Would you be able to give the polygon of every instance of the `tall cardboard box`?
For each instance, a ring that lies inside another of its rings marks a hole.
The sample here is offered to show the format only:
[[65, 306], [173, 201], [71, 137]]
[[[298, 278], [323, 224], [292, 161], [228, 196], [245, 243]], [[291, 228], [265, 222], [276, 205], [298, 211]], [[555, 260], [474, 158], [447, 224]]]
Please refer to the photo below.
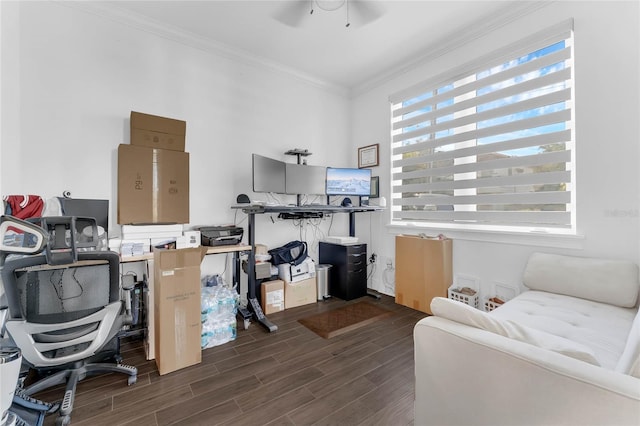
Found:
[[413, 309], [432, 314], [430, 307], [431, 300], [435, 297], [447, 297], [447, 291], [453, 280], [452, 265], [452, 239], [430, 239], [407, 235], [398, 235], [395, 242], [396, 263], [395, 286], [395, 302]]
[[154, 252], [154, 354], [160, 376], [201, 362], [201, 301], [200, 264], [206, 252], [206, 248], [199, 247], [174, 250], [159, 250]]
[[312, 277], [304, 280], [298, 281], [294, 283], [284, 281], [285, 289], [285, 309], [287, 309], [317, 302], [317, 296], [316, 277]]
[[189, 223], [189, 153], [122, 144], [118, 147], [118, 187], [117, 202], [118, 224], [128, 224]]
[[144, 146], [151, 148], [181, 151], [185, 151], [186, 125], [185, 121], [131, 111], [130, 118], [130, 140], [132, 145]]

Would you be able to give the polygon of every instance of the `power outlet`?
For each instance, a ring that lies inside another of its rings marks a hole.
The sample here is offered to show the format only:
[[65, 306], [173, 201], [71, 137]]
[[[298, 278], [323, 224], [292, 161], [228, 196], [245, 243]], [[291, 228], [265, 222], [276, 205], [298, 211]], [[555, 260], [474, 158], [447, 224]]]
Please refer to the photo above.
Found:
[[377, 255], [376, 253], [372, 253], [369, 259], [369, 263], [371, 264], [376, 263], [377, 259]]

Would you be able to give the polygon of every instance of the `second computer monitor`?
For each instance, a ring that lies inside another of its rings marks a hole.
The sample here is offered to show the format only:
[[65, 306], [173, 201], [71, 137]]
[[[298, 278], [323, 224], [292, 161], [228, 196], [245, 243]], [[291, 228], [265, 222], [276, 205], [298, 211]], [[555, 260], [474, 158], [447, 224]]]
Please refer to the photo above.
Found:
[[285, 168], [286, 194], [292, 194], [325, 195], [325, 181], [326, 167], [319, 166], [303, 165], [287, 163]]
[[343, 168], [332, 168], [330, 167], [326, 169], [326, 195], [360, 196], [365, 197], [369, 197], [371, 190], [371, 169]]

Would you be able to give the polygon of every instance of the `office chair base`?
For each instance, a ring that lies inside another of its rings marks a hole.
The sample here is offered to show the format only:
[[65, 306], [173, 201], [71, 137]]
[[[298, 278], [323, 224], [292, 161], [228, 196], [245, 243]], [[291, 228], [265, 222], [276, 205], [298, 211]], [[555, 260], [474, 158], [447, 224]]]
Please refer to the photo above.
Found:
[[65, 393], [59, 411], [59, 416], [56, 420], [56, 425], [66, 425], [70, 423], [70, 417], [73, 407], [76, 389], [77, 384], [86, 377], [93, 374], [112, 372], [122, 373], [128, 375], [128, 386], [137, 382], [137, 368], [133, 366], [123, 364], [101, 363], [89, 363], [80, 365], [72, 369], [59, 371], [36, 382], [26, 387], [21, 391], [26, 395], [33, 395], [39, 392], [57, 385], [66, 383]]

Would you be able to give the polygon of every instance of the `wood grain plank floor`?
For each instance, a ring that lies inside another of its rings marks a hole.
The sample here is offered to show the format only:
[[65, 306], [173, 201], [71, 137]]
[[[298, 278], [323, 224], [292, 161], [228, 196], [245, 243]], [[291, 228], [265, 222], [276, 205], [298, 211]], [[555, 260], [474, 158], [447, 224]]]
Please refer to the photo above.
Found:
[[[202, 363], [163, 376], [159, 375], [154, 361], [146, 361], [142, 342], [136, 338], [122, 342], [123, 362], [138, 367], [138, 382], [128, 387], [124, 375], [110, 374], [86, 378], [79, 384], [72, 416], [72, 425], [135, 425], [139, 426], [192, 425], [413, 425], [414, 370], [412, 329], [416, 322], [427, 314], [395, 304], [392, 297], [382, 296], [379, 301], [368, 297], [346, 302], [339, 299], [331, 299], [270, 315], [269, 319], [280, 327], [276, 333], [269, 333], [257, 323], [252, 323], [248, 330], [239, 329], [237, 339], [224, 345], [204, 350]], [[302, 326], [297, 320], [306, 316], [354, 303], [361, 299], [393, 311], [392, 315], [361, 328], [330, 339], [324, 339]], [[39, 398], [49, 401], [61, 400], [63, 389], [59, 387], [38, 394]], [[47, 416], [45, 425], [55, 425], [55, 416]]]

